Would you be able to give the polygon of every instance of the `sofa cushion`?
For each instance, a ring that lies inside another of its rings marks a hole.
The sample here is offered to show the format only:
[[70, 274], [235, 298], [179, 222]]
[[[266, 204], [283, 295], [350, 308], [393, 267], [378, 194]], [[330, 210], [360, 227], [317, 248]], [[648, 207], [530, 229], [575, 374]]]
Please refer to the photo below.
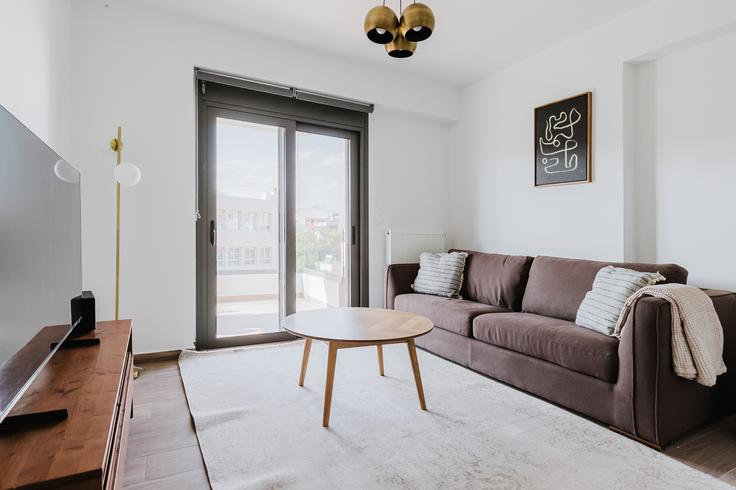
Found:
[[423, 252], [420, 256], [420, 268], [413, 285], [413, 290], [418, 293], [428, 294], [452, 298], [457, 298], [462, 284], [466, 259], [468, 254], [464, 252], [436, 253]]
[[650, 272], [640, 272], [629, 269], [606, 266], [597, 273], [591, 290], [587, 293], [578, 310], [575, 323], [583, 327], [608, 335], [613, 334], [625, 304], [632, 295], [644, 287], [656, 284], [665, 279], [661, 274]]
[[406, 311], [419, 314], [428, 318], [433, 322], [434, 326], [467, 337], [471, 337], [472, 323], [473, 319], [478, 315], [496, 312], [507, 312], [507, 309], [459, 299], [454, 299], [422, 294], [404, 294], [396, 297], [394, 306], [396, 310]]
[[525, 288], [533, 258], [524, 256], [516, 256], [466, 251], [469, 255], [466, 260], [465, 275], [461, 296], [466, 299], [496, 306], [500, 306], [513, 311], [520, 311]]
[[553, 363], [572, 370], [610, 382], [616, 382], [618, 371], [618, 339], [578, 326], [572, 322], [526, 313], [511, 312], [477, 316], [473, 322], [472, 334], [477, 340]]
[[687, 270], [675, 264], [612, 263], [584, 260], [540, 256], [535, 258], [531, 266], [522, 305], [522, 311], [571, 321], [575, 320], [577, 311], [587, 292], [591, 290], [594, 279], [599, 270], [608, 265], [636, 270], [642, 272], [658, 272], [666, 278], [665, 283], [686, 283], [688, 274]]

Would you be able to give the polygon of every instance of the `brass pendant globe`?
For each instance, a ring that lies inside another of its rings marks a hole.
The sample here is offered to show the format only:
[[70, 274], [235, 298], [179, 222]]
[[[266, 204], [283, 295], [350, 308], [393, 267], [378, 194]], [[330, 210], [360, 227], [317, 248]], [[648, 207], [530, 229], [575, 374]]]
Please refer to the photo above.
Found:
[[386, 44], [386, 50], [389, 56], [396, 58], [407, 58], [413, 55], [416, 48], [416, 42], [409, 41], [399, 32], [392, 42]]
[[406, 7], [402, 14], [400, 22], [400, 32], [409, 42], [420, 42], [430, 37], [435, 27], [435, 17], [430, 7], [422, 3], [413, 3]]
[[383, 5], [372, 8], [367, 14], [364, 21], [364, 27], [367, 37], [373, 42], [379, 44], [386, 44], [392, 42], [399, 32], [399, 21], [394, 11], [390, 8]]

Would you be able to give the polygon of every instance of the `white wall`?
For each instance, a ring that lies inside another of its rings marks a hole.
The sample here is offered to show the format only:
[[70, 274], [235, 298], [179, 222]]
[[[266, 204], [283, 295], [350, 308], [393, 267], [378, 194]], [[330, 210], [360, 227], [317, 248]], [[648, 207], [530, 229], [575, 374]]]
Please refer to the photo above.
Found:
[[60, 155], [68, 158], [70, 147], [69, 117], [70, 107], [70, 15], [69, 0], [0, 0], [0, 103]]
[[[545, 254], [622, 261], [633, 248], [625, 245], [633, 240], [626, 235], [636, 228], [626, 221], [637, 214], [630, 209], [632, 193], [624, 184], [633, 180], [625, 163], [632, 153], [626, 151], [625, 136], [632, 132], [625, 125], [624, 99], [626, 62], [652, 59], [673, 48], [684, 46], [733, 28], [736, 17], [736, 2], [717, 0], [694, 2], [683, 0], [656, 0], [568, 41], [514, 65], [464, 89], [461, 95], [460, 123], [452, 127], [452, 191], [452, 237], [455, 246], [502, 252], [534, 255]], [[533, 186], [533, 110], [536, 106], [587, 91], [593, 91], [593, 180], [591, 184], [538, 188]], [[661, 250], [660, 260], [676, 260]], [[684, 265], [694, 269], [688, 257], [681, 257]]]
[[[201, 66], [374, 102], [378, 106], [370, 120], [370, 304], [383, 305], [384, 229], [449, 230], [452, 245], [491, 251], [613, 259], [678, 261], [690, 269], [693, 283], [736, 289], [727, 257], [736, 240], [728, 222], [733, 203], [729, 186], [734, 174], [733, 62], [736, 1], [657, 0], [465, 88], [461, 93], [439, 84], [403, 76], [281, 42], [148, 9], [143, 0], [105, 3], [89, 0], [3, 0], [0, 21], [0, 102], [83, 171], [84, 286], [97, 292], [99, 318], [113, 316], [114, 268], [114, 185], [111, 177], [114, 156], [107, 146], [118, 124], [124, 126], [125, 158], [140, 164], [145, 176], [138, 187], [123, 190], [121, 315], [135, 318], [137, 352], [190, 347], [194, 338], [194, 193], [195, 102], [191, 69]], [[590, 89], [594, 93], [593, 184], [534, 189], [533, 184], [533, 107]]]
[[[84, 282], [98, 297], [98, 317], [109, 318], [113, 315], [114, 275], [114, 184], [111, 176], [115, 157], [107, 145], [119, 124], [124, 127], [125, 158], [140, 165], [144, 177], [138, 186], [122, 190], [121, 317], [135, 318], [134, 346], [137, 353], [191, 347], [195, 336], [195, 97], [192, 78], [194, 66], [200, 66], [373, 102], [378, 106], [371, 120], [370, 184], [372, 208], [371, 269], [371, 303], [382, 303], [382, 243], [376, 239], [385, 227], [419, 224], [435, 229], [444, 229], [448, 195], [442, 175], [445, 169], [449, 134], [448, 122], [456, 118], [458, 91], [441, 85], [394, 75], [379, 69], [234, 30], [151, 10], [140, 0], [105, 3], [91, 0], [73, 1], [73, 148], [72, 161], [81, 166], [83, 177]], [[417, 211], [423, 207], [435, 213], [428, 216]]]
[[696, 285], [736, 290], [736, 262], [731, 258], [736, 246], [736, 229], [734, 225], [736, 166], [736, 65], [733, 61], [736, 50], [736, 34], [729, 34], [668, 54], [636, 68], [636, 118], [646, 124], [636, 145], [637, 180], [640, 184], [637, 193], [638, 202], [649, 203], [648, 213], [638, 215], [638, 248], [654, 254], [654, 258], [684, 264], [690, 270], [690, 282]]
[[385, 231], [390, 228], [402, 231], [446, 232], [450, 227], [450, 211], [454, 206], [449, 200], [448, 172], [454, 162], [449, 153], [450, 128], [446, 124], [424, 118], [418, 118], [380, 107], [371, 117], [369, 154], [370, 164], [370, 204], [369, 217], [371, 233], [369, 238], [370, 258], [370, 305], [380, 307], [384, 306]]

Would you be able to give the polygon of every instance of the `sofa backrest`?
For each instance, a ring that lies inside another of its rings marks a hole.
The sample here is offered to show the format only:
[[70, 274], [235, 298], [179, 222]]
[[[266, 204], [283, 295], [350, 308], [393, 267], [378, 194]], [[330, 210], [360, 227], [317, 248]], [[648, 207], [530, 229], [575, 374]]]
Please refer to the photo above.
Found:
[[585, 295], [591, 288], [597, 272], [603, 267], [610, 265], [627, 268], [643, 272], [658, 272], [663, 275], [668, 283], [687, 283], [688, 270], [676, 264], [611, 263], [586, 260], [539, 256], [534, 259], [529, 272], [529, 276], [523, 298], [522, 311], [571, 321], [575, 320], [578, 309]]
[[515, 311], [520, 311], [525, 288], [533, 258], [524, 256], [516, 256], [486, 253], [464, 250], [451, 250], [455, 251], [463, 251], [468, 253], [461, 292], [462, 298], [494, 306], [500, 306]]

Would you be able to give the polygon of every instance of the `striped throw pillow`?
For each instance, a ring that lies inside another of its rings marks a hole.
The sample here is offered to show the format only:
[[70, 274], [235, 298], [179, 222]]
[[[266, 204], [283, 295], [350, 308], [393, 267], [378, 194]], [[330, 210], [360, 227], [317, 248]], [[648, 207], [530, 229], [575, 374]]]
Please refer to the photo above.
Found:
[[465, 262], [468, 254], [464, 252], [436, 253], [423, 252], [420, 256], [420, 269], [413, 285], [414, 292], [454, 298], [458, 296], [462, 284]]
[[581, 326], [606, 334], [611, 335], [627, 299], [642, 287], [655, 284], [666, 279], [660, 273], [640, 272], [629, 269], [607, 266], [598, 271], [591, 290], [587, 293], [578, 310], [575, 323]]

